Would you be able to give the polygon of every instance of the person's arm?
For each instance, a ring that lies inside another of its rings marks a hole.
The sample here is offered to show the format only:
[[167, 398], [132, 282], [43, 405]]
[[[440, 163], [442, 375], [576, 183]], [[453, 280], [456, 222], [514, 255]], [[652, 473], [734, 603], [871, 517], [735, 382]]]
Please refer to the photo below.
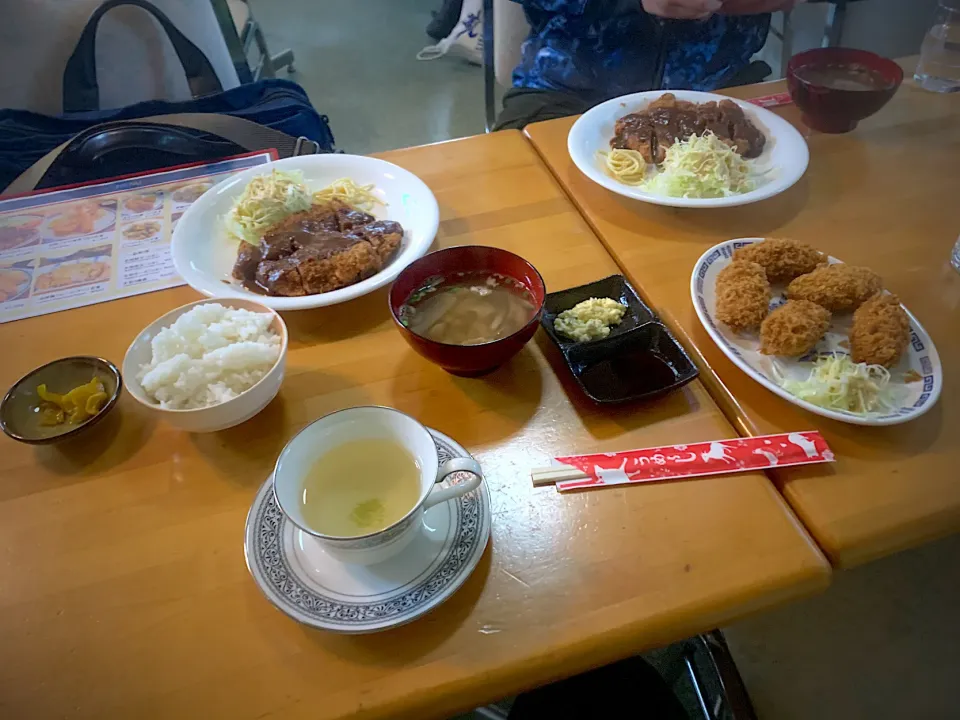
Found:
[[721, 14], [732, 15], [740, 15], [759, 14], [780, 11], [787, 11], [806, 0], [723, 0], [721, 9], [716, 12]]

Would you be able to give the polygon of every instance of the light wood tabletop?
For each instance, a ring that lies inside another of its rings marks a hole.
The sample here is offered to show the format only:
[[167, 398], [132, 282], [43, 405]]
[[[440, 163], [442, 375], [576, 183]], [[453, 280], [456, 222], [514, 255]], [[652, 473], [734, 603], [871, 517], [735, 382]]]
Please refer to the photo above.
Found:
[[[907, 80], [886, 108], [847, 135], [821, 135], [802, 127], [796, 106], [782, 106], [774, 110], [794, 122], [807, 137], [811, 155], [809, 169], [797, 185], [776, 198], [743, 207], [709, 210], [663, 208], [620, 197], [592, 183], [572, 165], [565, 142], [574, 117], [527, 126], [526, 133], [561, 184], [629, 277], [678, 334], [700, 354], [701, 378], [741, 432], [754, 434], [819, 428], [837, 455], [835, 465], [773, 472], [782, 492], [835, 564], [845, 566], [857, 564], [960, 529], [960, 387], [950, 373], [960, 362], [960, 275], [949, 266], [950, 250], [960, 231], [957, 210], [957, 160], [960, 156], [960, 96], [928, 93]], [[762, 388], [726, 358], [700, 324], [690, 298], [690, 272], [704, 250], [725, 239], [756, 236], [785, 236], [803, 240], [844, 261], [873, 267], [926, 328], [938, 348], [947, 378], [939, 403], [926, 416], [902, 426], [867, 428], [832, 421], [805, 411]], [[786, 90], [782, 81], [737, 89], [728, 94], [754, 98]]]
[[[3, 561], [0, 601], [0, 717], [352, 718], [440, 717], [677, 639], [827, 587], [830, 566], [765, 475], [756, 473], [563, 495], [550, 488], [532, 489], [528, 471], [556, 454], [725, 438], [737, 435], [699, 381], [653, 404], [602, 410], [584, 401], [542, 333], [509, 364], [483, 379], [454, 378], [414, 354], [392, 326], [384, 290], [335, 308], [286, 314], [291, 337], [286, 377], [279, 396], [256, 418], [234, 429], [207, 435], [187, 435], [149, 417], [129, 396], [101, 424], [62, 447], [33, 447], [0, 440], [0, 545]], [[306, 423], [336, 409], [363, 404], [393, 405], [469, 447], [484, 466], [492, 498], [492, 540], [473, 575], [448, 603], [404, 628], [367, 636], [340, 636], [303, 627], [276, 610], [261, 594], [245, 568], [242, 544], [246, 511], [286, 441]], [[552, 290], [614, 274], [618, 268], [518, 131], [383, 154], [418, 175], [434, 190], [442, 210], [438, 245], [489, 244], [520, 252], [537, 266]], [[182, 287], [0, 326], [0, 380], [7, 384], [38, 364], [69, 354], [99, 354], [120, 363], [130, 339], [155, 317], [198, 296]]]

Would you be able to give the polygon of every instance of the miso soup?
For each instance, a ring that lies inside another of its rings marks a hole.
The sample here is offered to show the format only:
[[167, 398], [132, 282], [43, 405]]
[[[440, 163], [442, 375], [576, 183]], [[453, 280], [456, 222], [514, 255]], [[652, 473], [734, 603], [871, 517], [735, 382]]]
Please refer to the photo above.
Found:
[[529, 290], [519, 282], [504, 275], [480, 272], [476, 273], [457, 273], [451, 276], [433, 278], [411, 294], [400, 311], [400, 321], [417, 335], [440, 343], [460, 345], [477, 345], [494, 341], [509, 336], [523, 328], [534, 317], [536, 309]]
[[795, 72], [796, 77], [808, 83], [836, 90], [853, 91], [873, 91], [889, 89], [893, 85], [882, 74], [868, 67], [860, 65], [831, 64], [821, 65], [800, 66]]

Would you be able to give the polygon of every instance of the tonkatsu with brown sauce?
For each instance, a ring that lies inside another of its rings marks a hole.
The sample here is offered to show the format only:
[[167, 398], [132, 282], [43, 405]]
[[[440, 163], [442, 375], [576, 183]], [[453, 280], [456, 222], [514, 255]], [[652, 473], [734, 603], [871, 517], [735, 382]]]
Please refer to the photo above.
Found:
[[702, 135], [709, 131], [736, 150], [744, 159], [756, 158], [762, 153], [766, 140], [765, 136], [744, 114], [739, 105], [729, 100], [699, 104], [677, 99], [673, 93], [665, 93], [641, 111], [628, 114], [615, 122], [615, 135], [610, 142], [611, 148], [634, 150], [640, 152], [646, 162], [659, 164], [664, 161], [667, 149], [679, 140], [685, 140], [692, 135]]
[[275, 296], [300, 296], [327, 292], [354, 284], [379, 272], [395, 253], [403, 238], [403, 227], [395, 221], [378, 221], [371, 215], [335, 201], [294, 214], [273, 226], [262, 237], [258, 246], [241, 241], [232, 275], [249, 290]]

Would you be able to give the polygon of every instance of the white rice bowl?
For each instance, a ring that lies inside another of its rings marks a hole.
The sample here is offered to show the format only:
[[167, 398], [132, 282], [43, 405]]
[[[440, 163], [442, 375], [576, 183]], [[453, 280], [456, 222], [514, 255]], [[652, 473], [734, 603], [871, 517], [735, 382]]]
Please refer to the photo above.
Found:
[[218, 303], [208, 303], [195, 307], [181, 316], [170, 326], [162, 329], [151, 341], [151, 362], [142, 365], [136, 377], [147, 396], [165, 409], [187, 410], [214, 406], [234, 398], [252, 387], [268, 373], [281, 355], [281, 337], [269, 328], [274, 316], [243, 309], [228, 308]]

